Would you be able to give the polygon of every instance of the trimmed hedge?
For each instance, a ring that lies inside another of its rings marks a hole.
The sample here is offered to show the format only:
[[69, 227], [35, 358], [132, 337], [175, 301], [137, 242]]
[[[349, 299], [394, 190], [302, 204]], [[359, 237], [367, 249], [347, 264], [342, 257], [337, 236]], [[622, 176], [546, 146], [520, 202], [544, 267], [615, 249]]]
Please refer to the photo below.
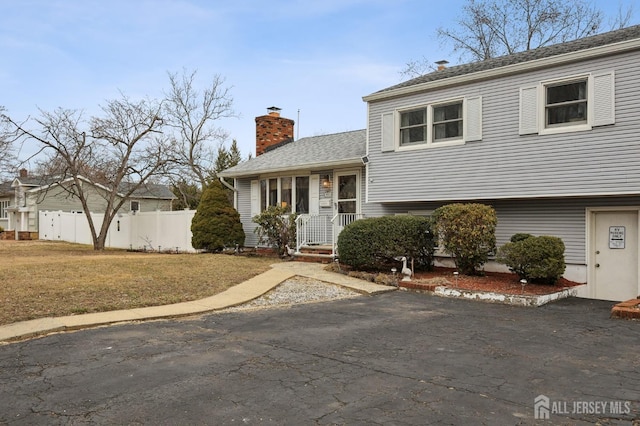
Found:
[[555, 284], [563, 274], [566, 268], [565, 260], [564, 256], [565, 246], [563, 242], [560, 238], [551, 236], [530, 236], [526, 238], [513, 238], [515, 237], [529, 234], [516, 234], [511, 238], [511, 242], [507, 243], [501, 247], [498, 252], [497, 261], [507, 265], [511, 271], [517, 274], [521, 279], [525, 279], [529, 282], [547, 284]]
[[488, 205], [473, 203], [464, 204], [454, 203], [437, 208], [433, 215], [436, 232], [444, 249], [444, 252], [451, 255], [459, 272], [466, 275], [474, 275], [479, 273], [479, 269], [495, 251], [496, 242], [495, 231], [497, 224], [497, 217], [494, 209]]
[[385, 217], [367, 218], [353, 222], [345, 227], [339, 236], [337, 245], [340, 262], [356, 269], [373, 270], [383, 271], [398, 266], [398, 261], [394, 257], [405, 256], [413, 259], [416, 269], [429, 270], [433, 267], [434, 236], [431, 230], [431, 222], [428, 218], [419, 216], [383, 216]]

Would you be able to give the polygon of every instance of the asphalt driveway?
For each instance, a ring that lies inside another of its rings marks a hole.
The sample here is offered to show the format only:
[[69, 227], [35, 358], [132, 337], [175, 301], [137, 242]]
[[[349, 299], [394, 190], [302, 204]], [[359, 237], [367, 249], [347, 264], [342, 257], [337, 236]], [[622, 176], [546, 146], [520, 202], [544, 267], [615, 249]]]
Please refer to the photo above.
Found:
[[441, 298], [409, 292], [396, 292], [382, 295], [269, 310], [212, 314], [189, 319], [119, 325], [56, 335], [0, 346], [0, 424], [363, 424], [502, 424], [534, 424], [534, 398], [542, 396], [537, 414], [550, 416], [543, 424], [632, 424], [640, 415], [640, 322], [609, 319], [610, 302], [570, 299], [538, 308], [515, 307]]

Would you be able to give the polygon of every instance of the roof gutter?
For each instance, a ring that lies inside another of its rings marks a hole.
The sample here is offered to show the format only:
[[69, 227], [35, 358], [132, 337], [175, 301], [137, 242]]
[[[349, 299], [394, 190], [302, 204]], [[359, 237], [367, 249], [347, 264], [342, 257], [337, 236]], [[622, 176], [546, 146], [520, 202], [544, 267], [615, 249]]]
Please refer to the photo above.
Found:
[[444, 88], [476, 81], [497, 78], [503, 76], [525, 72], [594, 58], [636, 50], [640, 48], [640, 38], [624, 41], [577, 51], [519, 63], [504, 66], [476, 72], [413, 85], [386, 91], [378, 92], [362, 97], [363, 101], [368, 102], [378, 101], [425, 91]]
[[301, 164], [294, 166], [288, 166], [277, 168], [261, 169], [241, 171], [237, 173], [220, 172], [218, 176], [230, 178], [232, 177], [236, 178], [254, 176], [262, 174], [273, 173], [289, 172], [293, 170], [319, 170], [336, 167], [340, 167], [358, 165], [362, 165], [362, 156], [353, 158], [336, 161], [306, 164]]
[[219, 177], [219, 181], [226, 187], [231, 190], [235, 192], [239, 192], [238, 191], [235, 187], [231, 185], [223, 179], [225, 178], [223, 177]]

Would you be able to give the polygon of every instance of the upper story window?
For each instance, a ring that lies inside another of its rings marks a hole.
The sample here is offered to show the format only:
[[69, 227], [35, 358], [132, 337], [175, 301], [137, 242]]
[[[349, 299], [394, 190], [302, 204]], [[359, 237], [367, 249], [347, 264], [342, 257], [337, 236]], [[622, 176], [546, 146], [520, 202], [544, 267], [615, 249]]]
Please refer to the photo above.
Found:
[[552, 134], [590, 130], [594, 127], [615, 124], [615, 76], [613, 70], [600, 74], [590, 74], [540, 82], [520, 89], [520, 106], [519, 131], [520, 135], [531, 134]]
[[463, 135], [462, 101], [449, 104], [436, 106], [432, 107], [433, 115], [433, 141], [437, 142], [454, 139], [461, 139]]
[[478, 96], [466, 98], [449, 100], [418, 107], [409, 108], [383, 114], [382, 119], [382, 152], [415, 148], [424, 148], [459, 144], [482, 139], [482, 98]]
[[579, 81], [555, 84], [545, 86], [546, 101], [545, 108], [545, 125], [547, 128], [563, 126], [568, 126], [587, 123], [588, 114], [587, 103], [587, 79], [583, 79]]
[[426, 143], [427, 139], [427, 109], [424, 108], [400, 113], [400, 145], [404, 146], [419, 143]]

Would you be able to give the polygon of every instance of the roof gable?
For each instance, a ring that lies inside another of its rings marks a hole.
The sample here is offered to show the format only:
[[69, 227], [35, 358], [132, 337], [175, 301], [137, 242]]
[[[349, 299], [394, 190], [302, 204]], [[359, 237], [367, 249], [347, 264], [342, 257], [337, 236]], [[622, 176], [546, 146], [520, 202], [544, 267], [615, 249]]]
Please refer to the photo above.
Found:
[[325, 167], [329, 168], [337, 165], [359, 162], [366, 153], [366, 130], [361, 130], [303, 138], [296, 141], [280, 145], [275, 148], [256, 157], [225, 170], [218, 174], [222, 177], [236, 177], [256, 175], [262, 173], [279, 172], [289, 170], [310, 170]]

